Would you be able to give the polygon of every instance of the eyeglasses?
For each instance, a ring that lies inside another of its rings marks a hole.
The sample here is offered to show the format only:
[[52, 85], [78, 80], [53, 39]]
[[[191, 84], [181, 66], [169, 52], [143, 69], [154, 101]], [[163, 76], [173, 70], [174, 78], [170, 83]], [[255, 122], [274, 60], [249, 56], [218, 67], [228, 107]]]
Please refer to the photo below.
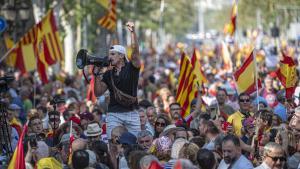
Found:
[[272, 162], [277, 162], [279, 159], [281, 162], [286, 161], [286, 157], [283, 156], [279, 157], [273, 157], [268, 155], [266, 156], [270, 158], [274, 161]]
[[243, 103], [247, 103], [250, 102], [250, 99], [240, 99], [239, 102]]
[[157, 122], [156, 121], [155, 126], [161, 126], [162, 127], [166, 126], [166, 123], [163, 123]]

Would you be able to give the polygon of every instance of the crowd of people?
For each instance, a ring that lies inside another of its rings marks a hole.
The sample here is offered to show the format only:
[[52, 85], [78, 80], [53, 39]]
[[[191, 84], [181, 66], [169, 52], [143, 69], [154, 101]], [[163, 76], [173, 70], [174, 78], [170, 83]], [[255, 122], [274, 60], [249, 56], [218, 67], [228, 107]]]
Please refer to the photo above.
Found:
[[[299, 84], [296, 88], [293, 99], [286, 99], [284, 89], [274, 74], [274, 67], [266, 65], [268, 52], [263, 48], [257, 53], [262, 55], [258, 62], [260, 78], [263, 82], [263, 86], [259, 91], [259, 97], [245, 93], [238, 94], [236, 88], [232, 74], [222, 70], [222, 66], [218, 44], [211, 49], [203, 43], [200, 47], [202, 59], [201, 63], [208, 82], [198, 89], [198, 96], [191, 103], [191, 110], [186, 117], [182, 117], [183, 108], [176, 100], [176, 90], [178, 85], [180, 49], [171, 45], [162, 53], [158, 60], [154, 49], [145, 50], [139, 53], [133, 23], [128, 23], [127, 28], [131, 32], [133, 53], [131, 58], [127, 58], [125, 48], [119, 45], [112, 46], [109, 50], [111, 59], [115, 64], [114, 68], [105, 70], [101, 69], [94, 71], [95, 81], [95, 93], [98, 99], [94, 101], [85, 98], [89, 85], [85, 82], [80, 70], [74, 77], [63, 72], [53, 76], [49, 83], [43, 85], [38, 83], [34, 74], [20, 75], [16, 69], [13, 73], [15, 80], [8, 82], [8, 91], [2, 94], [1, 100], [7, 104], [5, 119], [9, 126], [10, 145], [4, 142], [0, 145], [2, 167], [8, 166], [9, 156], [16, 148], [25, 124], [29, 125], [23, 142], [26, 168], [59, 168], [86, 169], [90, 168], [101, 169], [169, 169], [173, 168], [191, 169], [195, 168], [206, 169], [300, 169], [300, 125]], [[246, 57], [247, 49], [234, 46], [231, 51], [234, 63], [239, 61], [236, 56], [240, 56], [242, 61]], [[289, 51], [296, 61], [299, 56], [299, 48], [287, 44], [283, 49]], [[1, 65], [1, 76], [9, 72], [7, 67]], [[125, 102], [120, 91], [134, 97], [126, 96]]]

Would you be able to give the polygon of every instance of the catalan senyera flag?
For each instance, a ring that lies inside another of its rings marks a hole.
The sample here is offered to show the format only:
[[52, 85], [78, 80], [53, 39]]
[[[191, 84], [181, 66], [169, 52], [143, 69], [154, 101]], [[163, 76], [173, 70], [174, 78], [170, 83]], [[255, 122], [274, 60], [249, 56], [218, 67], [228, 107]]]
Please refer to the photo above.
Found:
[[238, 3], [237, 5], [237, 0], [235, 0], [233, 4], [233, 6], [231, 12], [231, 21], [229, 25], [228, 30], [227, 30], [231, 37], [232, 36], [233, 36], [235, 32], [236, 28], [236, 24], [237, 12], [237, 7]]
[[12, 57], [16, 52], [16, 61], [14, 66], [18, 68], [22, 73], [30, 72], [36, 69], [39, 73], [41, 79], [44, 84], [48, 82], [46, 71], [48, 66], [52, 65], [58, 61], [59, 62], [63, 61], [63, 54], [62, 45], [59, 38], [59, 34], [58, 29], [56, 25], [55, 18], [53, 14], [53, 10], [51, 9], [44, 18], [26, 33], [20, 40], [16, 45], [15, 52], [11, 52], [8, 56], [8, 58]]
[[182, 117], [186, 117], [190, 112], [190, 105], [191, 101], [195, 98], [195, 92], [197, 92], [197, 87], [195, 86], [197, 82], [195, 79], [196, 79], [196, 75], [195, 75], [193, 67], [188, 57], [183, 51], [181, 58], [180, 73], [178, 81], [178, 87], [176, 97], [176, 101], [180, 104], [182, 108], [182, 112], [181, 113]]
[[[240, 68], [234, 73], [234, 77], [236, 82], [237, 88], [239, 93], [246, 93], [250, 94], [256, 91], [256, 80], [255, 61], [253, 53], [253, 50], [251, 53]], [[261, 87], [261, 83], [258, 78], [258, 85], [259, 89]]]
[[23, 144], [24, 137], [27, 131], [28, 125], [28, 123], [26, 123], [24, 127], [21, 135], [18, 141], [18, 144], [14, 152], [11, 160], [9, 164], [8, 169], [26, 169], [25, 164], [25, 160]]
[[283, 58], [284, 59], [280, 61], [280, 67], [277, 71], [277, 76], [283, 86], [285, 87], [286, 91], [286, 98], [288, 99], [292, 98], [293, 94], [294, 94], [295, 88], [297, 84], [297, 80], [298, 78], [296, 72], [297, 72], [295, 63], [292, 58], [288, 56], [283, 52], [282, 51]]
[[196, 80], [200, 86], [201, 85], [204, 83], [207, 83], [207, 80], [201, 68], [200, 59], [200, 53], [195, 47], [193, 53], [191, 60], [191, 63], [194, 70], [194, 72], [196, 76]]
[[104, 28], [113, 32], [116, 30], [117, 15], [116, 11], [116, 7], [117, 1], [115, 0], [98, 0], [101, 5], [105, 8], [107, 7], [107, 4], [109, 4], [107, 14], [102, 17], [98, 20], [98, 24]]

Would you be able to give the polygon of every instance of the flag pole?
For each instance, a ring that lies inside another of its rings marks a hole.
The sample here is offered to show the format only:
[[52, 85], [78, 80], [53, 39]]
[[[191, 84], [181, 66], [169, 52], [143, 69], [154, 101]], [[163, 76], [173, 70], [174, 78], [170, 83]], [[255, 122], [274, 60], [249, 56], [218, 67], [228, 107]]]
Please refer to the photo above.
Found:
[[256, 55], [256, 50], [254, 47], [253, 51], [255, 68], [255, 81], [256, 85], [255, 83], [256, 87], [256, 93], [257, 97], [256, 95], [257, 99], [256, 97], [257, 101], [257, 109], [259, 110], [260, 109], [259, 102], [259, 96], [258, 81], [258, 72], [257, 68]]
[[14, 46], [11, 48], [1, 57], [0, 62], [0, 63], [7, 58], [8, 55], [15, 49], [16, 45], [15, 43]]

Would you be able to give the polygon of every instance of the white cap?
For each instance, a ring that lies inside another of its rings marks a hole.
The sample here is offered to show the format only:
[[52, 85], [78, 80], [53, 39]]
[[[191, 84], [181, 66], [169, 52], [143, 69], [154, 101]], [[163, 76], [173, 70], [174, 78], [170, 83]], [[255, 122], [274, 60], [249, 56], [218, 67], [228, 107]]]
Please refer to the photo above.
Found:
[[112, 46], [111, 46], [109, 50], [112, 51], [120, 53], [125, 55], [126, 60], [129, 61], [127, 57], [126, 51], [125, 47], [124, 47], [120, 45], [114, 45]]

